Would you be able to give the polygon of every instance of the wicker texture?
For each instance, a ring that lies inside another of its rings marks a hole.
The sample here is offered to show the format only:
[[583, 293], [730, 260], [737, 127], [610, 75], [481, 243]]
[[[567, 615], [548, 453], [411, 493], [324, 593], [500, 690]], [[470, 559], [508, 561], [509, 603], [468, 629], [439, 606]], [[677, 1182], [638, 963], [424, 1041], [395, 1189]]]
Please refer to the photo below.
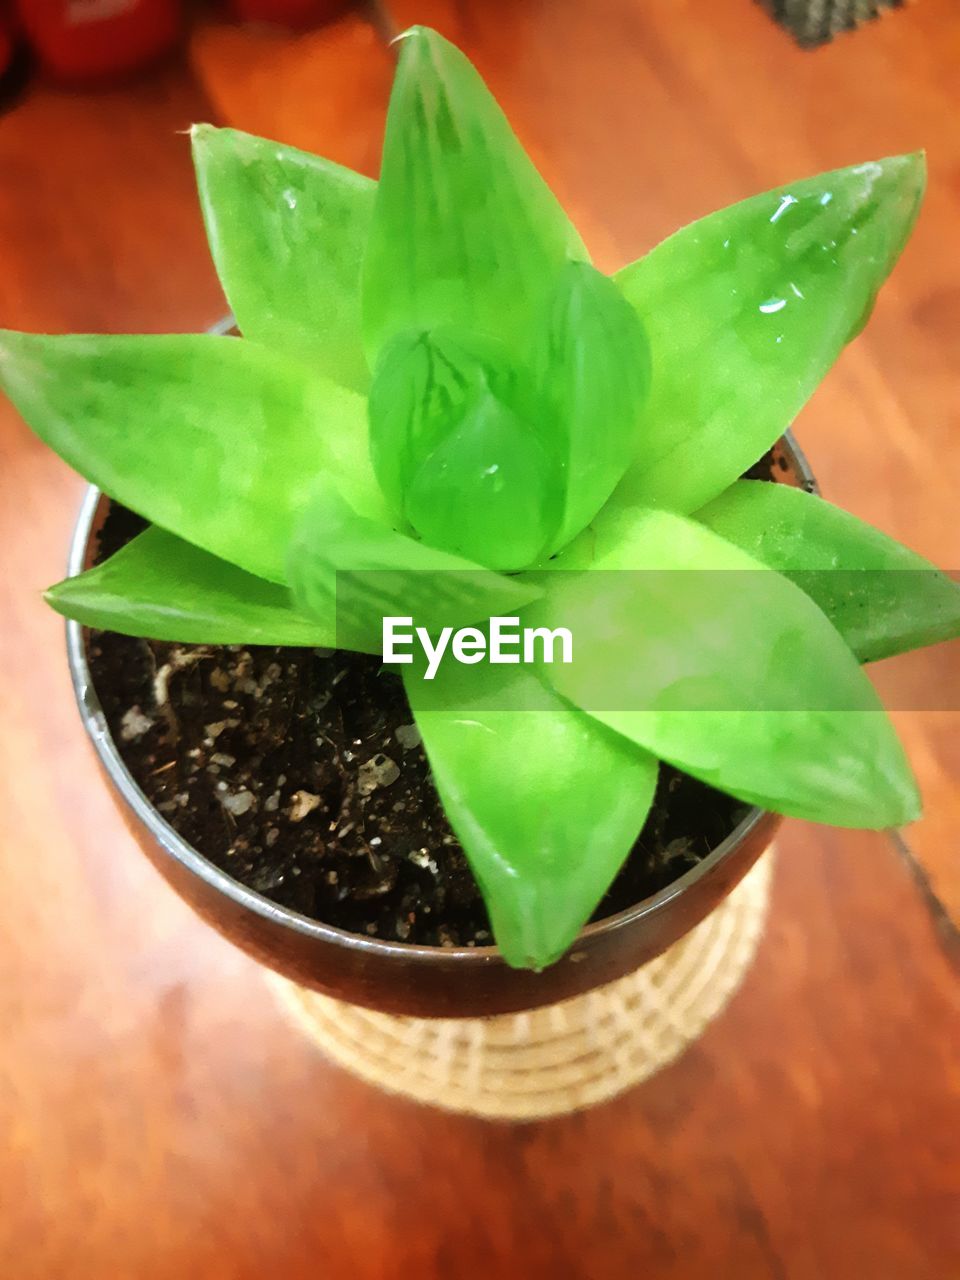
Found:
[[885, 10], [900, 7], [905, 0], [760, 0], [764, 6], [795, 38], [802, 47], [813, 47], [825, 43], [841, 32], [850, 30], [879, 15]]
[[739, 985], [756, 952], [767, 911], [773, 854], [771, 850], [711, 915], [664, 954], [631, 975], [582, 996], [530, 1012], [479, 1019], [422, 1019], [387, 1015], [337, 1001], [271, 975], [278, 997], [318, 1048], [333, 1061], [373, 1085], [440, 1108], [496, 1119], [529, 1120], [571, 1112], [611, 1099], [673, 1061], [724, 1008]]

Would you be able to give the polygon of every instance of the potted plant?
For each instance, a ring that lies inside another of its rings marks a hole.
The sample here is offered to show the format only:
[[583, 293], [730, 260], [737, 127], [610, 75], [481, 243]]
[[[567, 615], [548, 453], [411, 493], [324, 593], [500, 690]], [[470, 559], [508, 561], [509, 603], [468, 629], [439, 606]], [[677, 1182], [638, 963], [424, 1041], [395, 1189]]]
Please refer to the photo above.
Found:
[[225, 933], [288, 976], [355, 1001], [405, 1013], [482, 1014], [543, 1004], [608, 981], [660, 952], [718, 903], [766, 847], [779, 813], [848, 826], [889, 827], [917, 817], [918, 796], [906, 759], [860, 663], [960, 634], [960, 590], [930, 564], [819, 497], [785, 430], [845, 343], [857, 333], [912, 227], [925, 183], [922, 156], [899, 156], [803, 180], [703, 218], [611, 277], [601, 273], [469, 62], [435, 32], [416, 27], [401, 39], [379, 183], [287, 147], [231, 130], [197, 126], [192, 143], [211, 249], [242, 338], [223, 334], [135, 337], [1, 335], [0, 379], [30, 426], [91, 482], [67, 577], [46, 596], [69, 621], [70, 658], [87, 726], [145, 849], [190, 902]]

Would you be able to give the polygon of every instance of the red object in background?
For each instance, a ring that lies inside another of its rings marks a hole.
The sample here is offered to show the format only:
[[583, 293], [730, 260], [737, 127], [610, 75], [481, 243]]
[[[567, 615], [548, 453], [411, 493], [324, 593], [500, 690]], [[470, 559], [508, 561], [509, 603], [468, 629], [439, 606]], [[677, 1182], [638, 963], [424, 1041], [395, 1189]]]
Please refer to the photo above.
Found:
[[9, 0], [0, 0], [0, 80], [10, 72], [19, 48], [23, 44], [19, 32], [19, 23], [12, 10], [12, 6]]
[[0, 0], [0, 111], [5, 112], [15, 103], [28, 79], [30, 62], [18, 21], [9, 0]]
[[276, 25], [291, 28], [301, 28], [322, 23], [340, 15], [349, 7], [349, 0], [228, 0], [227, 7], [229, 14], [241, 22]]
[[59, 79], [77, 83], [99, 80], [133, 71], [168, 51], [177, 41], [181, 27], [181, 0], [16, 0], [16, 9], [28, 40], [43, 67]]
[[6, 73], [12, 64], [15, 48], [12, 26], [8, 17], [4, 12], [0, 11], [0, 78]]

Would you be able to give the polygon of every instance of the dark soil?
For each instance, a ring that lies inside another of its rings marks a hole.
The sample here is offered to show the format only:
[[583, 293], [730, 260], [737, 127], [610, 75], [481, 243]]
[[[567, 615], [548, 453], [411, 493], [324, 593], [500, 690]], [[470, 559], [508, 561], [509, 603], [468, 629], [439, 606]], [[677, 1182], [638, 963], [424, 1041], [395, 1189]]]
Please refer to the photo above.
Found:
[[[400, 678], [383, 670], [378, 658], [354, 653], [256, 646], [204, 647], [169, 644], [98, 632], [90, 636], [89, 657], [93, 680], [118, 749], [141, 789], [164, 817], [200, 853], [251, 889], [300, 913], [356, 933], [426, 945], [485, 945], [492, 937], [480, 892], [438, 800]], [[726, 837], [747, 811], [739, 802], [663, 765], [653, 809], [625, 864], [593, 918], [601, 918], [635, 904], [677, 879]], [[100, 556], [107, 557], [143, 528], [139, 518], [115, 506], [100, 536]], [[766, 458], [747, 474], [769, 480], [773, 463]]]

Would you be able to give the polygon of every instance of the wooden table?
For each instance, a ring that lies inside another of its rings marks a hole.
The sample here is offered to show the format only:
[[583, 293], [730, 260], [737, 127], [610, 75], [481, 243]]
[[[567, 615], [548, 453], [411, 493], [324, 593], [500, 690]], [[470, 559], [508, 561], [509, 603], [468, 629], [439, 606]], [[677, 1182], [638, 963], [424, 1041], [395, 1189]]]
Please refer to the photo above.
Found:
[[[72, 706], [59, 624], [37, 593], [58, 576], [82, 484], [0, 407], [0, 849], [0, 1275], [11, 1280], [251, 1280], [255, 1277], [620, 1277], [823, 1280], [950, 1280], [960, 1274], [960, 1013], [956, 975], [960, 880], [957, 840], [960, 719], [956, 711], [897, 712], [927, 796], [928, 816], [908, 833], [913, 867], [888, 837], [792, 825], [782, 841], [770, 924], [754, 971], [728, 1011], [678, 1064], [623, 1099], [577, 1117], [514, 1128], [449, 1117], [379, 1095], [327, 1065], [280, 1015], [257, 967], [198, 923], [134, 850], [101, 784]], [[921, 145], [930, 148], [931, 191], [917, 232], [869, 325], [801, 417], [798, 430], [828, 493], [949, 567], [958, 566], [960, 235], [960, 16], [953, 0], [930, 0], [806, 56], [749, 0], [462, 0], [460, 4], [395, 2], [394, 21], [432, 20], [474, 56], [605, 267], [633, 258], [683, 220], [798, 174]], [[184, 64], [125, 88], [79, 96], [40, 87], [0, 122], [0, 322], [22, 328], [156, 331], [200, 329], [224, 309], [197, 214], [183, 126], [214, 114], [304, 140], [356, 164], [374, 163], [389, 61], [370, 29], [352, 24], [293, 45], [205, 30], [192, 51], [206, 90]], [[907, 658], [879, 677], [900, 706], [936, 706], [937, 673], [958, 673], [954, 649]]]

